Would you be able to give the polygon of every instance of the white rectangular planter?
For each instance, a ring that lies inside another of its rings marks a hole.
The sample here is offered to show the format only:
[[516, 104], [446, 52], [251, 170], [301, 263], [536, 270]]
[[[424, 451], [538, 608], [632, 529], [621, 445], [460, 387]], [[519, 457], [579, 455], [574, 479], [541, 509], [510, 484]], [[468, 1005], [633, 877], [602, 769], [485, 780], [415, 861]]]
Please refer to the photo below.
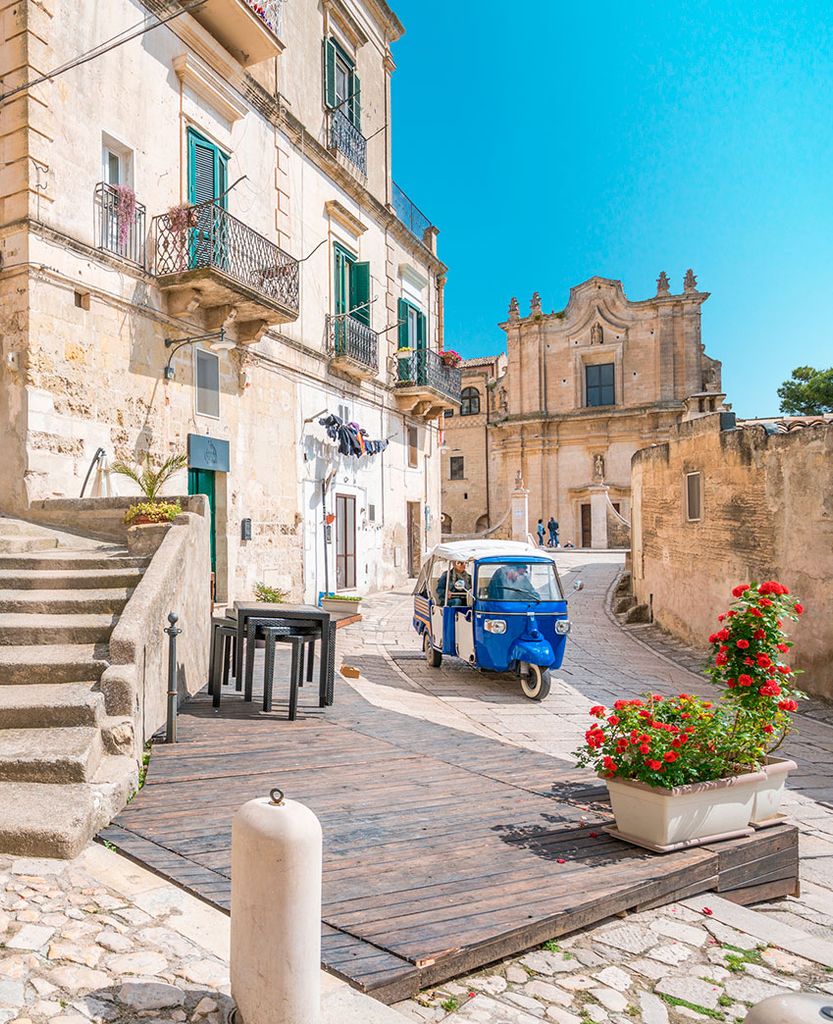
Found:
[[754, 800], [750, 823], [755, 827], [759, 828], [778, 823], [784, 816], [779, 813], [779, 809], [787, 778], [789, 772], [798, 767], [794, 761], [785, 758], [771, 757], [763, 768], [766, 780], [757, 787]]
[[634, 781], [606, 778], [616, 825], [615, 835], [638, 845], [662, 852], [723, 838], [748, 834], [757, 789], [766, 783], [767, 775], [762, 771], [666, 789]]
[[326, 611], [353, 614], [359, 614], [361, 601], [347, 601], [324, 597], [321, 602], [322, 606]]

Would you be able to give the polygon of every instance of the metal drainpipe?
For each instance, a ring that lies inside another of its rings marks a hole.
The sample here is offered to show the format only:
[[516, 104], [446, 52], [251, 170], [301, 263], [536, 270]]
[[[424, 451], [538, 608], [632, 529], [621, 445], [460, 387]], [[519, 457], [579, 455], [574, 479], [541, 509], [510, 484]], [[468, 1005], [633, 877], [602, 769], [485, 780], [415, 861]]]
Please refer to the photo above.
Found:
[[486, 383], [484, 387], [485, 408], [486, 408], [484, 427], [485, 455], [486, 506], [487, 528], [491, 528], [490, 493], [490, 476], [489, 465], [490, 461], [489, 452], [489, 409], [490, 403], [488, 387], [488, 374], [484, 372], [484, 379]]

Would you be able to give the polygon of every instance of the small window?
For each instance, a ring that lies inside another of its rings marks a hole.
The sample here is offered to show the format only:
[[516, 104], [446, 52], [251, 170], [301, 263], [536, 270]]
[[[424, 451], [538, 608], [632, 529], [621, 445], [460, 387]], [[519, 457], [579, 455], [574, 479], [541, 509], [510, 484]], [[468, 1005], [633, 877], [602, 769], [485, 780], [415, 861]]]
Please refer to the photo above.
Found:
[[133, 155], [131, 150], [105, 133], [102, 137], [102, 171], [103, 181], [110, 186], [132, 185], [133, 171]]
[[614, 381], [614, 363], [594, 364], [585, 366], [586, 396], [586, 407], [606, 406], [615, 404]]
[[449, 461], [450, 463], [450, 480], [460, 480], [464, 479], [464, 456], [452, 456]]
[[368, 504], [367, 515], [368, 521], [372, 523], [376, 523], [376, 508], [374, 504]]
[[409, 426], [407, 429], [408, 451], [408, 466], [412, 468], [418, 467], [418, 431], [416, 427]]
[[444, 412], [444, 418], [446, 419], [450, 418], [454, 416], [454, 410], [452, 409], [446, 409]]
[[198, 414], [218, 419], [220, 414], [219, 403], [219, 357], [214, 353], [199, 348], [195, 350], [196, 370], [196, 410]]
[[688, 521], [701, 521], [701, 472], [686, 474], [686, 513]]
[[462, 416], [475, 415], [480, 413], [480, 395], [478, 389], [471, 387], [463, 388], [461, 395], [461, 400], [460, 411]]

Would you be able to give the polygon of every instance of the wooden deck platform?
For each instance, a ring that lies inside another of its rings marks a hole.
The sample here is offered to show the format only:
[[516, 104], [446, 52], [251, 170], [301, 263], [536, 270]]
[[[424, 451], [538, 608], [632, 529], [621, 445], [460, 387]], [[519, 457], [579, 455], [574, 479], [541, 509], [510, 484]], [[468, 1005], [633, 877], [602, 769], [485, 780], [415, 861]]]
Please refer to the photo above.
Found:
[[662, 856], [634, 848], [605, 835], [600, 828], [611, 821], [605, 790], [593, 776], [546, 756], [378, 709], [341, 683], [333, 708], [305, 712], [294, 724], [227, 697], [218, 713], [201, 694], [180, 711], [177, 746], [155, 745], [146, 786], [111, 827], [101, 834], [121, 851], [215, 905], [229, 909], [230, 823], [236, 807], [276, 785], [317, 812], [325, 832], [322, 965], [357, 987], [391, 1003], [418, 990], [614, 915], [713, 890], [742, 903], [794, 893], [798, 876], [797, 829], [778, 825], [748, 838]]

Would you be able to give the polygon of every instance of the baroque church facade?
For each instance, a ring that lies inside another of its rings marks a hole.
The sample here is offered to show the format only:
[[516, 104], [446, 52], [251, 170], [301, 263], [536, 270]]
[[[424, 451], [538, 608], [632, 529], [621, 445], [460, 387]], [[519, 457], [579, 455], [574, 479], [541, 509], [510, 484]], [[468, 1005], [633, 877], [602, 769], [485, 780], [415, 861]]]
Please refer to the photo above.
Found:
[[442, 531], [447, 536], [507, 537], [511, 534], [510, 511], [513, 490], [528, 490], [528, 531], [534, 535], [538, 518], [558, 520], [560, 544], [599, 548], [628, 546], [631, 509], [631, 458], [636, 451], [667, 440], [671, 427], [682, 420], [724, 408], [720, 363], [707, 355], [701, 339], [701, 308], [709, 294], [698, 289], [695, 274], [688, 270], [680, 293], [672, 293], [668, 276], [661, 272], [654, 297], [634, 302], [626, 297], [621, 281], [596, 276], [572, 288], [565, 309], [545, 314], [539, 293], [532, 296], [529, 314], [522, 317], [517, 299], [512, 298], [507, 320], [499, 325], [506, 335], [505, 354], [463, 361], [462, 404], [444, 419]]

